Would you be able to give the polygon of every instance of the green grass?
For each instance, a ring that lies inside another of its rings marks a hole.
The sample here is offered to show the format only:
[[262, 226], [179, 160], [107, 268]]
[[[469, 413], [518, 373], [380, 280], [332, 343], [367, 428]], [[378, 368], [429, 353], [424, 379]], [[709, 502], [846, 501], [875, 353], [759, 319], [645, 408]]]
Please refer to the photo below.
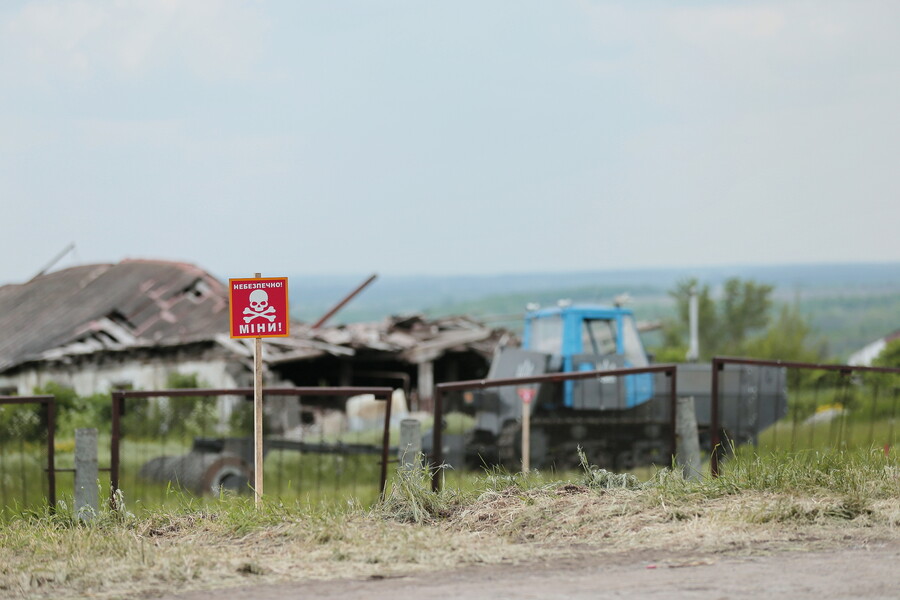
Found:
[[0, 443], [0, 522], [9, 515], [45, 505], [49, 486], [45, 470], [47, 465], [46, 450], [31, 443]]
[[[894, 418], [898, 397], [874, 390], [871, 386], [821, 386], [790, 391], [789, 416], [760, 434], [756, 449], [738, 448], [739, 457], [754, 452], [762, 454], [812, 450], [827, 451], [894, 447], [900, 435], [900, 426]], [[380, 455], [321, 455], [275, 449], [267, 454], [265, 464], [265, 495], [284, 502], [309, 505], [358, 503], [371, 507], [379, 498]], [[175, 483], [146, 481], [137, 476], [141, 466], [153, 457], [181, 455], [189, 451], [194, 436], [176, 429], [166, 438], [151, 440], [126, 435], [122, 442], [120, 486], [131, 509], [139, 513], [173, 506], [175, 495], [181, 492]], [[0, 446], [0, 519], [8, 519], [14, 514], [39, 509], [46, 501], [45, 459], [40, 444], [10, 440]], [[579, 479], [579, 471], [533, 471], [525, 476], [496, 469], [469, 469], [446, 468], [442, 474], [444, 486], [462, 494], [487, 487], [496, 487], [512, 482], [521, 487], [549, 485]], [[312, 441], [332, 443], [380, 444], [382, 429], [372, 430], [323, 435]], [[56, 464], [58, 468], [72, 468], [74, 444], [72, 439], [57, 439]], [[450, 413], [445, 419], [448, 433], [461, 433], [472, 426], [472, 418], [460, 413]], [[846, 409], [841, 415], [829, 422], [805, 423], [805, 419], [827, 405]], [[71, 502], [74, 474], [63, 472], [57, 474], [58, 498]], [[109, 437], [100, 435], [98, 452], [100, 467], [109, 467]], [[636, 469], [632, 474], [642, 481], [654, 480], [659, 470], [658, 466]], [[108, 473], [101, 473], [99, 484], [104, 491], [100, 497], [107, 497], [110, 485]], [[390, 464], [388, 480], [396, 480], [396, 464]], [[391, 443], [397, 445], [399, 431], [391, 428]], [[198, 498], [201, 503], [215, 502], [213, 497]], [[432, 424], [423, 422], [423, 432]], [[733, 463], [728, 459], [724, 464], [726, 469]]]
[[845, 416], [835, 418], [829, 422], [804, 423], [782, 420], [761, 433], [758, 440], [758, 451], [796, 451], [812, 449], [841, 449], [883, 447], [893, 448], [900, 437], [900, 423], [893, 423], [889, 421], [873, 421], [855, 420]]
[[[380, 499], [380, 454], [349, 455], [300, 453], [288, 450], [272, 450], [266, 454], [264, 465], [264, 491], [266, 495], [287, 502], [299, 502], [312, 505], [323, 504], [344, 504], [352, 500], [368, 506]], [[120, 448], [120, 487], [131, 510], [139, 512], [161, 509], [177, 504], [183, 492], [176, 483], [150, 481], [139, 477], [140, 469], [147, 461], [160, 456], [178, 456], [190, 451], [192, 440], [182, 437], [160, 440], [130, 439], [125, 437]], [[46, 455], [44, 449], [34, 444], [0, 444], [0, 520], [7, 520], [14, 515], [31, 510], [39, 510], [47, 505]], [[59, 469], [74, 468], [74, 440], [59, 439], [56, 445], [55, 465]], [[74, 472], [57, 472], [57, 499], [72, 503]], [[101, 469], [110, 465], [110, 436], [100, 436], [98, 440], [98, 462]], [[99, 473], [100, 498], [108, 498], [110, 487], [109, 472]], [[367, 432], [343, 435], [344, 443], [366, 443]], [[202, 503], [215, 502], [211, 495], [196, 499]], [[245, 495], [252, 496], [252, 490], [248, 488]], [[389, 469], [392, 473], [396, 466], [391, 464]]]
[[872, 499], [900, 497], [900, 452], [893, 450], [886, 454], [881, 449], [861, 448], [841, 450], [808, 450], [797, 452], [771, 452], [760, 454], [747, 448], [738, 451], [730, 460], [724, 462], [718, 478], [706, 477], [696, 481], [657, 477], [658, 489], [664, 489], [674, 481], [675, 489], [681, 493], [700, 493], [708, 497], [752, 491], [806, 494], [832, 493]]
[[220, 498], [198, 498], [170, 490], [167, 505], [136, 512], [127, 501], [112, 511], [105, 504], [92, 522], [80, 522], [66, 502], [54, 514], [44, 509], [21, 513], [0, 528], [0, 595], [47, 597], [139, 597], [214, 586], [239, 586], [301, 578], [391, 576], [483, 563], [500, 565], [521, 560], [552, 560], [571, 555], [574, 544], [590, 553], [635, 550], [729, 552], [743, 547], [765, 552], [781, 543], [796, 549], [798, 539], [830, 540], [837, 544], [860, 543], [895, 534], [900, 522], [900, 458], [897, 453], [857, 450], [755, 454], [745, 450], [726, 463], [720, 477], [688, 481], [670, 469], [660, 469], [647, 481], [608, 472], [588, 464], [565, 479], [553, 481], [538, 473], [519, 474], [492, 468], [474, 478], [470, 489], [431, 492], [429, 472], [418, 467], [398, 472], [386, 500], [369, 508], [356, 503], [326, 504], [266, 498], [258, 508], [250, 497], [227, 494]]

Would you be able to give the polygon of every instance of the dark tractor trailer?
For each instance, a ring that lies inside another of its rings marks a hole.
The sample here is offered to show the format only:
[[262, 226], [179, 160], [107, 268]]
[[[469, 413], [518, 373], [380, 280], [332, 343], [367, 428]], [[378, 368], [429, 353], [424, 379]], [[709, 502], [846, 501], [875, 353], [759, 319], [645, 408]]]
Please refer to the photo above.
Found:
[[[668, 378], [663, 374], [638, 374], [529, 385], [535, 398], [529, 403], [523, 403], [521, 390], [514, 386], [488, 388], [449, 398], [448, 412], [457, 410], [474, 416], [474, 427], [461, 435], [444, 435], [444, 461], [451, 465], [464, 462], [469, 466], [502, 465], [513, 471], [521, 467], [521, 426], [523, 406], [530, 410], [530, 463], [533, 468], [569, 469], [578, 466], [580, 447], [591, 463], [611, 470], [669, 463], [672, 419]], [[526, 316], [522, 348], [504, 347], [497, 351], [486, 380], [540, 375], [650, 366], [632, 311], [626, 308], [570, 305], [531, 311]], [[735, 366], [719, 373], [719, 405], [720, 440], [738, 445], [755, 441], [758, 434], [787, 414], [786, 371], [779, 367]], [[711, 367], [707, 364], [678, 364], [676, 396], [694, 398], [702, 451], [711, 452]]]

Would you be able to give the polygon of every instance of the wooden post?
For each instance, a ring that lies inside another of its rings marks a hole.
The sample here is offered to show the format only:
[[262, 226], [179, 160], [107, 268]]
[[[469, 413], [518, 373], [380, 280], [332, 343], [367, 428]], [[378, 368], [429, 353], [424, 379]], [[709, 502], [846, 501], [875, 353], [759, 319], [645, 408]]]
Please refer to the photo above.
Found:
[[523, 399], [522, 406], [522, 465], [522, 469], [523, 473], [527, 473], [530, 469], [530, 399]]
[[[260, 506], [263, 494], [263, 401], [262, 352], [261, 337], [256, 337], [254, 348], [254, 472], [254, 490], [256, 507]], [[256, 273], [255, 277], [260, 278], [262, 273]]]
[[419, 398], [419, 401], [424, 403], [431, 411], [434, 392], [434, 364], [430, 359], [422, 362], [418, 363], [418, 382], [417, 386]]

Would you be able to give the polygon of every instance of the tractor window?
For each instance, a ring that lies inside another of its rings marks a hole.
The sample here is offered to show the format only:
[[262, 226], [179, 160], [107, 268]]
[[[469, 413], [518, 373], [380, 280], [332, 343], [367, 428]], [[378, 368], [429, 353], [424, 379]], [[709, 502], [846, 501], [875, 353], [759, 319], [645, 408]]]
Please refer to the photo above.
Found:
[[648, 366], [649, 362], [646, 355], [635, 323], [633, 317], [626, 315], [623, 319], [623, 343], [626, 362], [633, 367], [641, 367]]
[[561, 355], [562, 351], [563, 323], [561, 316], [555, 315], [531, 320], [531, 333], [530, 350], [553, 355]]
[[614, 320], [586, 320], [583, 322], [582, 341], [582, 352], [585, 354], [592, 354], [600, 356], [616, 354], [617, 348], [616, 328]]

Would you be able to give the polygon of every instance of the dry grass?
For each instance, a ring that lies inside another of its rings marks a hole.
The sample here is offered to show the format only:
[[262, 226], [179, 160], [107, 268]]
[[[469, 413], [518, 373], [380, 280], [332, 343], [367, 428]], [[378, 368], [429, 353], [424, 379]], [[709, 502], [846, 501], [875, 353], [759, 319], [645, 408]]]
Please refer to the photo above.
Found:
[[485, 478], [479, 492], [432, 494], [416, 473], [398, 481], [389, 500], [372, 510], [350, 505], [339, 510], [269, 504], [257, 511], [246, 498], [228, 498], [208, 508], [186, 502], [177, 510], [136, 518], [124, 512], [101, 514], [92, 525], [80, 525], [65, 513], [18, 519], [0, 530], [0, 597], [66, 598], [71, 597], [139, 597], [168, 591], [314, 578], [387, 576], [475, 564], [502, 564], [591, 553], [654, 550], [675, 560], [698, 553], [748, 553], [863, 543], [900, 537], [900, 471], [892, 464], [822, 460], [797, 471], [784, 469], [784, 463], [750, 463], [717, 481], [686, 482], [666, 471], [649, 484], [608, 487], [611, 480], [588, 468], [580, 481], [546, 484], [540, 479], [494, 473]]

